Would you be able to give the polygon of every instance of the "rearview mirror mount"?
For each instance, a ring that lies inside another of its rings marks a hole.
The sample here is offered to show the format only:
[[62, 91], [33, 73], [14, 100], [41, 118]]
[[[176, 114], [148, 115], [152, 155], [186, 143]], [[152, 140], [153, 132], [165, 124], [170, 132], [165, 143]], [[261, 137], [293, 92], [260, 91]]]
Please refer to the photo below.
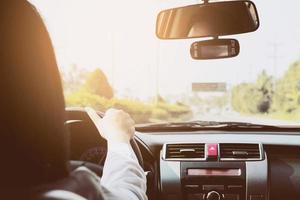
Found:
[[200, 60], [213, 59], [228, 58], [237, 56], [239, 54], [240, 50], [239, 42], [235, 39], [214, 39], [212, 40], [198, 41], [193, 43], [191, 46], [190, 51], [191, 56], [193, 59]]

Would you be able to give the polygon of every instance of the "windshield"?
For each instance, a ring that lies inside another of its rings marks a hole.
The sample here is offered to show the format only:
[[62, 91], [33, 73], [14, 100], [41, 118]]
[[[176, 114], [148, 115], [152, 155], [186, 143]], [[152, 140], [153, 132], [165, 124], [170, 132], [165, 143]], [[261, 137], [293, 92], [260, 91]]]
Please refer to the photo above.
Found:
[[201, 39], [177, 40], [159, 40], [155, 34], [156, 15], [164, 9], [198, 3], [200, 1], [164, 0], [129, 0], [125, 1], [79, 0], [30, 0], [40, 12], [47, 26], [52, 39], [61, 73], [67, 106], [90, 106], [100, 111], [104, 111], [111, 107], [120, 108], [130, 113], [137, 123], [180, 122], [199, 120], [256, 122], [262, 124], [274, 124], [278, 125], [289, 124], [300, 125], [300, 19], [300, 2], [291, 0], [254, 1], [257, 7], [260, 19], [260, 27], [256, 32], [245, 34], [223, 37], [239, 39], [240, 45], [240, 55], [234, 58], [202, 61], [193, 60], [190, 56], [190, 44]]

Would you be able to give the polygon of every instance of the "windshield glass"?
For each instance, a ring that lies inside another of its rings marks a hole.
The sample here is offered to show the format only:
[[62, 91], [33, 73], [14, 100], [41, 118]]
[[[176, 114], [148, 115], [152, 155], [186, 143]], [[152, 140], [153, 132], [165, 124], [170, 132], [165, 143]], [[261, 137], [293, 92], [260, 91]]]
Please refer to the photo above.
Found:
[[104, 111], [111, 107], [120, 108], [130, 113], [137, 123], [176, 122], [183, 122], [195, 120], [234, 121], [241, 121], [264, 124], [289, 124], [300, 125], [300, 22], [299, 1], [284, 1], [280, 0], [266, 1], [255, 1], [260, 19], [260, 27], [256, 32], [245, 34], [223, 37], [239, 39], [240, 45], [240, 55], [234, 58], [202, 61], [193, 60], [190, 56], [190, 44], [201, 39], [177, 40], [160, 40], [155, 36], [156, 17], [160, 10], [198, 3], [200, 1], [164, 0], [129, 0], [125, 1], [79, 0], [30, 0], [40, 12], [47, 26], [52, 39], [61, 73], [63, 82], [67, 106], [90, 106], [100, 111]]

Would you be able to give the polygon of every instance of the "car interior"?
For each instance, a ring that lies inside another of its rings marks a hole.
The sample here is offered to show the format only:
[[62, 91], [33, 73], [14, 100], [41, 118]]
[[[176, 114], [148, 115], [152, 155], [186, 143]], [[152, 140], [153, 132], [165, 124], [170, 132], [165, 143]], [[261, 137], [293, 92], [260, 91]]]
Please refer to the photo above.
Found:
[[[61, 73], [57, 67], [56, 58], [57, 51], [52, 48], [50, 38], [53, 34], [47, 26], [47, 17], [43, 17], [43, 9], [35, 9], [35, 1], [10, 0], [1, 2], [0, 24], [1, 28], [1, 80], [1, 138], [0, 153], [3, 160], [0, 170], [1, 184], [1, 199], [75, 200], [92, 199], [103, 199], [101, 193], [97, 189], [100, 179], [95, 180], [89, 171], [81, 167], [86, 167], [101, 178], [106, 156], [107, 144], [106, 140], [100, 137], [98, 130], [84, 109], [84, 103], [77, 106], [65, 104], [64, 95], [65, 84], [61, 85]], [[201, 118], [191, 118], [185, 121], [175, 120], [181, 115], [173, 110], [172, 120], [140, 122], [136, 124], [135, 136], [131, 141], [132, 148], [147, 177], [147, 195], [150, 200], [300, 200], [300, 121], [271, 123], [251, 121], [249, 115], [242, 121], [242, 115], [237, 115], [234, 121], [228, 118], [222, 121], [206, 119], [205, 111]], [[184, 50], [192, 62], [222, 62], [227, 59], [237, 59], [247, 47], [234, 35], [244, 34], [252, 40], [251, 36], [264, 27], [261, 21], [265, 15], [260, 13], [259, 3], [246, 0], [228, 1], [211, 1], [205, 0], [170, 8], [171, 3], [156, 12], [153, 36], [169, 45], [173, 42], [184, 41], [188, 44]], [[201, 83], [193, 83], [193, 89], [205, 93], [226, 91], [221, 83]], [[96, 108], [100, 117], [104, 116], [106, 109]], [[143, 108], [137, 106], [136, 110], [147, 119], [152, 117], [138, 110]], [[294, 73], [296, 81], [300, 82], [300, 70]], [[109, 106], [123, 109], [121, 102]], [[163, 100], [156, 98], [161, 104], [166, 104]], [[248, 98], [256, 98], [252, 92]], [[296, 91], [300, 99], [300, 89]], [[42, 18], [36, 17], [41, 12]], [[242, 99], [242, 103], [246, 103], [246, 99]], [[230, 100], [231, 105], [236, 101]], [[104, 101], [100, 97], [97, 101]]]

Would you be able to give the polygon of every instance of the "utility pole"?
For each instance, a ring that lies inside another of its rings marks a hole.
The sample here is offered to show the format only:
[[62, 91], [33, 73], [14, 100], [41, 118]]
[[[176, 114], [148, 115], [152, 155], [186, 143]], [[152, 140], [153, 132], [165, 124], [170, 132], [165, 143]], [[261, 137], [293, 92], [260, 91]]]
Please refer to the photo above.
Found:
[[115, 81], [115, 39], [114, 32], [112, 32], [111, 35], [111, 57], [112, 73], [112, 87], [114, 91]]
[[156, 81], [155, 86], [156, 87], [155, 90], [155, 102], [156, 106], [158, 104], [159, 90], [159, 73], [160, 57], [160, 43], [161, 42], [157, 41], [156, 52], [156, 63], [155, 78]]
[[272, 55], [268, 56], [273, 60], [273, 72], [275, 76], [277, 75], [278, 71], [278, 59], [282, 57], [278, 52], [279, 52], [279, 47], [283, 45], [277, 42], [273, 42], [271, 43], [270, 44], [270, 45], [273, 49]]

